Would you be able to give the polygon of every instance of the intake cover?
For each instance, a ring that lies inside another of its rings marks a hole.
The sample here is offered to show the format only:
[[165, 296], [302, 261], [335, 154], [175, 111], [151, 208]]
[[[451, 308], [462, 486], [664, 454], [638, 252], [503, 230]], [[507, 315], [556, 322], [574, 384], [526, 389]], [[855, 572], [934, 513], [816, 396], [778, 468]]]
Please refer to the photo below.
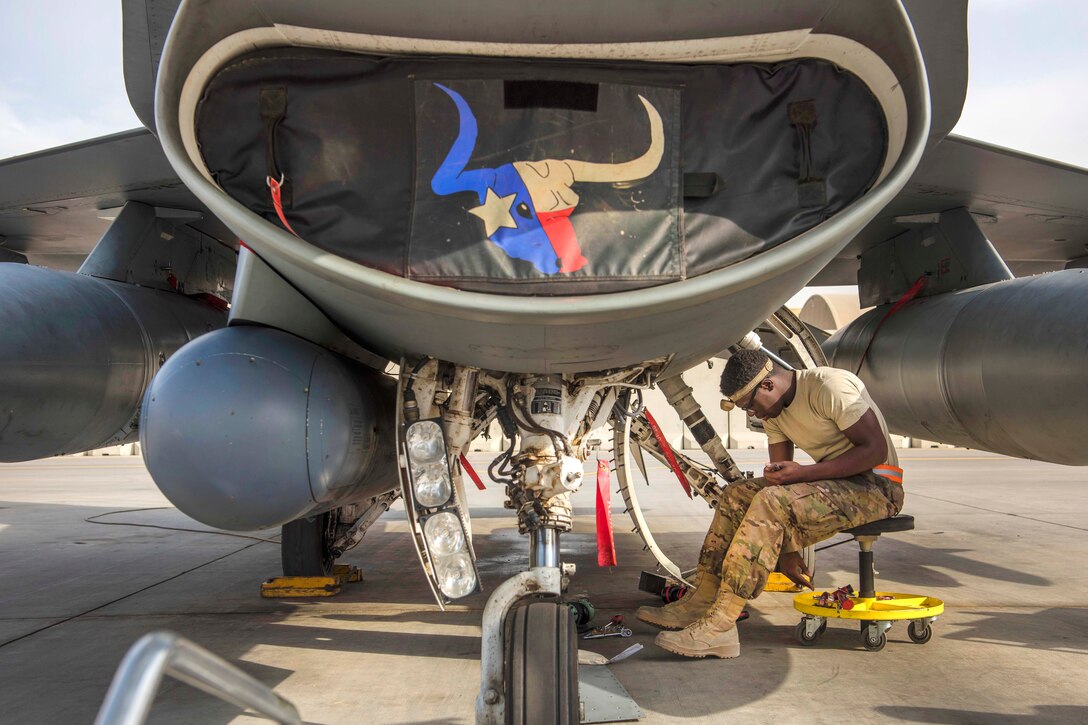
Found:
[[694, 65], [443, 59], [389, 59], [319, 50], [279, 49], [247, 55], [229, 64], [209, 83], [197, 113], [197, 136], [208, 170], [227, 193], [280, 227], [265, 178], [284, 179], [283, 212], [290, 226], [305, 240], [339, 256], [394, 275], [471, 290], [533, 295], [583, 294], [646, 287], [700, 275], [757, 254], [810, 229], [859, 198], [874, 182], [884, 161], [887, 134], [881, 109], [862, 82], [829, 62], [809, 59], [774, 64]]

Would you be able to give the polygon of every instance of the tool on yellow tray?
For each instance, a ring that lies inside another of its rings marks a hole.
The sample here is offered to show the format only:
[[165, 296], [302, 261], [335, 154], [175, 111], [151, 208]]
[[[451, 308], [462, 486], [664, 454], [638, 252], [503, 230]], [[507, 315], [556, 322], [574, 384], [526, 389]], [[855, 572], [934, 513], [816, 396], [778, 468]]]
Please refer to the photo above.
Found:
[[854, 603], [851, 597], [855, 596], [856, 594], [851, 585], [846, 585], [832, 592], [825, 591], [815, 597], [813, 602], [815, 606], [826, 607], [830, 608], [833, 607], [840, 611], [853, 609]]

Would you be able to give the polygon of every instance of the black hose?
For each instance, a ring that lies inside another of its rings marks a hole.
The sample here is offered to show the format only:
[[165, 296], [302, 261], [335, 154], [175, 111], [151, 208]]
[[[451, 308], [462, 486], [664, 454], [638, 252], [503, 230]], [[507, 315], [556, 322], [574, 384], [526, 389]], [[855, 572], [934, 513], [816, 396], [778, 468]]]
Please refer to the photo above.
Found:
[[[513, 402], [514, 397], [512, 389], [507, 390], [507, 412], [519, 426], [531, 432], [549, 437], [557, 454], [561, 449], [568, 455], [573, 456], [573, 450], [562, 433], [542, 426], [534, 421], [531, 414], [521, 402], [515, 406]], [[525, 416], [524, 420], [517, 412]]]
[[511, 442], [509, 447], [492, 461], [488, 468], [488, 476], [496, 483], [507, 485], [511, 485], [515, 482], [511, 476], [512, 470], [505, 467], [512, 457], [514, 450], [514, 441], [511, 437]]
[[430, 359], [424, 355], [416, 364], [413, 368], [409, 376], [404, 389], [405, 394], [411, 392], [414, 383], [415, 377], [426, 363]]
[[630, 399], [630, 391], [625, 391], [617, 400], [613, 407], [614, 412], [623, 417], [632, 418], [637, 418], [644, 412], [645, 406], [641, 389], [635, 389], [634, 392], [638, 400], [638, 407], [633, 411], [629, 411]]
[[523, 423], [528, 430], [547, 436], [551, 439], [554, 447], [557, 452], [561, 449], [568, 455], [573, 456], [573, 450], [563, 434], [558, 431], [542, 426], [535, 422], [530, 411], [526, 407], [525, 403], [519, 403], [516, 408], [524, 415], [526, 419]]

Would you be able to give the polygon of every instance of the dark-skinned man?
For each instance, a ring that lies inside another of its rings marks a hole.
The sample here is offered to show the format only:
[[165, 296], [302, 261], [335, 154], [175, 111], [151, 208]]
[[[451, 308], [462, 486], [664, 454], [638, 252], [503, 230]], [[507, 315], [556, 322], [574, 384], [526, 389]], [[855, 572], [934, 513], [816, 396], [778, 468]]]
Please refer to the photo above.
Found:
[[[730, 356], [722, 376], [723, 408], [740, 407], [762, 421], [769, 440], [769, 460], [763, 476], [727, 487], [720, 500], [700, 554], [694, 585], [680, 601], [659, 608], [641, 607], [639, 619], [671, 631], [660, 632], [654, 642], [668, 650], [688, 657], [737, 657], [741, 651], [735, 622], [748, 601], [761, 593], [769, 574], [777, 568], [794, 581], [812, 587], [801, 559], [800, 550], [848, 528], [896, 515], [903, 505], [902, 473], [882, 416], [858, 378], [847, 371], [827, 367], [794, 371], [775, 366], [763, 352], [744, 350]], [[816, 463], [803, 465], [793, 460], [795, 447], [805, 450]]]

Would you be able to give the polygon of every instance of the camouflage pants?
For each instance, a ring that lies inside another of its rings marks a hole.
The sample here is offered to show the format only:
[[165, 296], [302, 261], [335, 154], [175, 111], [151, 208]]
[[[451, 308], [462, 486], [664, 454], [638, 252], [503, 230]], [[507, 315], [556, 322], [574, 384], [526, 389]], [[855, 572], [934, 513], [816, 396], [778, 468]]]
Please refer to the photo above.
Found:
[[774, 571], [781, 553], [797, 551], [826, 539], [845, 529], [896, 515], [903, 506], [903, 487], [870, 473], [844, 479], [792, 484], [783, 486], [770, 485], [761, 477], [728, 487], [722, 496], [699, 557], [700, 566], [722, 576], [721, 588], [748, 599], [756, 597], [763, 590], [769, 574]]

